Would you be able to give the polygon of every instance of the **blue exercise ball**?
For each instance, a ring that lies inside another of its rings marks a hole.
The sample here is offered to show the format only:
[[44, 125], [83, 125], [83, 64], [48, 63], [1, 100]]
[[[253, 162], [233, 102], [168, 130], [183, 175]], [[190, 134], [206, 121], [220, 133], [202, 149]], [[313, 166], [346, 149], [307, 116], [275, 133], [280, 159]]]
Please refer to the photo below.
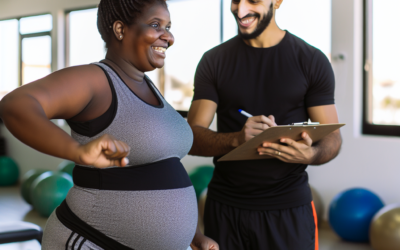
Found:
[[369, 242], [369, 229], [373, 217], [384, 205], [381, 199], [375, 194], [367, 189], [359, 188], [353, 188], [342, 192], [335, 196], [329, 207], [329, 222], [333, 230], [344, 240], [356, 242]]

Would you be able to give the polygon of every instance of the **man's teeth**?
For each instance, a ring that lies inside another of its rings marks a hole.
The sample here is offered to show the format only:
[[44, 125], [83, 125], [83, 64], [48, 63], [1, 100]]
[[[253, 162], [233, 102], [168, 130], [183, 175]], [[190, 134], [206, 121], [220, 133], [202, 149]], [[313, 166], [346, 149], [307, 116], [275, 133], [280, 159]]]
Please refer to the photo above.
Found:
[[242, 19], [242, 23], [247, 24], [253, 21], [255, 19], [253, 18], [247, 18], [243, 20]]
[[167, 49], [163, 47], [151, 47], [156, 51], [161, 53], [165, 53], [165, 52]]

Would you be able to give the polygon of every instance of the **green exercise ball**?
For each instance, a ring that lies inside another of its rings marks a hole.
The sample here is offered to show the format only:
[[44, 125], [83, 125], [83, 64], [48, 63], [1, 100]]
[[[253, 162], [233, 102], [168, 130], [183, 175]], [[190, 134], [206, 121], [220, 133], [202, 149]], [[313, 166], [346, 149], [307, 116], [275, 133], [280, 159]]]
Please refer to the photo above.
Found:
[[60, 205], [62, 201], [66, 198], [68, 192], [73, 185], [72, 177], [65, 173], [48, 171], [35, 178], [37, 179], [32, 183], [31, 196], [32, 205], [42, 217], [49, 217], [55, 208]]
[[19, 178], [19, 170], [18, 166], [12, 158], [5, 156], [0, 156], [0, 186], [8, 186], [15, 185], [17, 182]]
[[206, 165], [204, 166], [200, 166], [196, 168], [193, 172], [189, 174], [189, 176], [194, 187], [197, 199], [199, 199], [201, 194], [203, 190], [207, 188], [209, 183], [210, 182], [213, 175], [214, 168], [215, 167]]
[[75, 163], [71, 161], [67, 160], [65, 160], [61, 162], [58, 166], [58, 170], [60, 171], [68, 174], [72, 177], [72, 173], [75, 166]]
[[32, 169], [25, 173], [22, 179], [21, 190], [21, 194], [23, 198], [27, 203], [32, 204], [30, 197], [31, 190], [32, 184], [36, 178], [48, 170], [38, 169]]

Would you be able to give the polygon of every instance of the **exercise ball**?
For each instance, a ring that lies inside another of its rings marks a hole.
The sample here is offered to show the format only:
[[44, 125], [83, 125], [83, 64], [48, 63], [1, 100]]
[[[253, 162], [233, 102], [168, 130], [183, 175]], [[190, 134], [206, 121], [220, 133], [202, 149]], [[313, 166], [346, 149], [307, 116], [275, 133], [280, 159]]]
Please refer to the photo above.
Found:
[[61, 204], [61, 202], [65, 199], [68, 192], [73, 185], [72, 178], [66, 173], [47, 171], [36, 178], [36, 179], [32, 184], [31, 200], [33, 206], [41, 216], [46, 217], [50, 216], [54, 209]]
[[380, 198], [375, 194], [367, 189], [359, 188], [353, 188], [342, 192], [335, 196], [329, 207], [329, 222], [333, 230], [344, 240], [358, 242], [367, 242], [369, 239], [369, 228], [373, 217], [384, 205]]
[[201, 232], [204, 232], [204, 216], [205, 204], [207, 196], [207, 193], [208, 189], [206, 188], [201, 194], [199, 198], [198, 203], [199, 220], [199, 227]]
[[206, 203], [207, 193], [208, 189], [206, 188], [201, 194], [198, 201], [198, 209], [199, 215], [201, 219], [202, 221], [204, 217], [205, 201]]
[[189, 174], [189, 176], [194, 187], [197, 199], [199, 199], [201, 193], [204, 189], [208, 187], [209, 182], [210, 182], [213, 175], [214, 167], [205, 165], [206, 166], [200, 166], [196, 168], [193, 172]]
[[74, 162], [67, 160], [65, 160], [61, 162], [58, 166], [58, 170], [60, 171], [68, 174], [72, 177], [73, 170], [75, 166], [75, 163]]
[[385, 207], [378, 211], [378, 212], [373, 218], [370, 229], [370, 238], [371, 246], [376, 250], [396, 250], [400, 249], [400, 204], [392, 204]]
[[19, 170], [18, 166], [12, 158], [5, 156], [0, 156], [0, 186], [8, 186], [15, 185], [17, 182], [19, 178]]
[[23, 175], [21, 187], [21, 194], [23, 198], [27, 203], [32, 204], [30, 197], [31, 189], [33, 181], [40, 175], [48, 170], [37, 169], [34, 169], [30, 170]]
[[322, 199], [320, 195], [315, 188], [310, 185], [311, 193], [312, 191], [312, 196], [316, 213], [317, 214], [318, 226], [320, 226], [322, 221], [323, 216], [324, 206]]

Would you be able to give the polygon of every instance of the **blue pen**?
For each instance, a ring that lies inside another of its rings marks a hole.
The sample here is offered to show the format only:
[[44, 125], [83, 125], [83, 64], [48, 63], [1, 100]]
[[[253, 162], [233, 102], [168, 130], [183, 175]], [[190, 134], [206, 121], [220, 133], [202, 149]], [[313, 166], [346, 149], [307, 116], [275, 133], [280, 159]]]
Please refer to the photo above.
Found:
[[238, 112], [245, 116], [249, 118], [254, 116], [252, 116], [252, 115], [241, 109], [237, 110], [240, 111]]

